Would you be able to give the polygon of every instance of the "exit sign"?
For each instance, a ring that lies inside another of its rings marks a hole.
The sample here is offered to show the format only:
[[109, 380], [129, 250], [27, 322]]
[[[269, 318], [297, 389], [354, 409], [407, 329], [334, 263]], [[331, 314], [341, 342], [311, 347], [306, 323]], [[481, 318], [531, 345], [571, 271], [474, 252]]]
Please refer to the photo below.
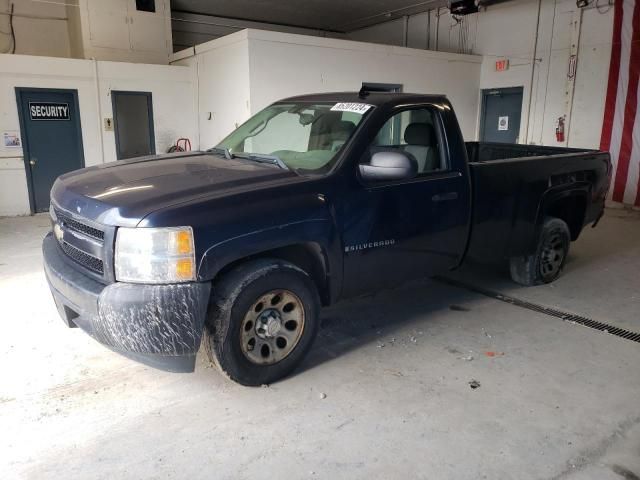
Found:
[[508, 70], [509, 66], [509, 60], [507, 59], [500, 59], [502, 60], [497, 60], [495, 63], [495, 70], [499, 72]]

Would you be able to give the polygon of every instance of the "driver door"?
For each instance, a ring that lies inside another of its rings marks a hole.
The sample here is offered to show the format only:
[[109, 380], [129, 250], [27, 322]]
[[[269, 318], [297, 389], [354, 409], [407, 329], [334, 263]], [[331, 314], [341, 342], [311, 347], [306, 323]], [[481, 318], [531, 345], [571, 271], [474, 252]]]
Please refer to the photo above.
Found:
[[456, 266], [462, 257], [467, 241], [470, 206], [468, 181], [462, 172], [451, 167], [439, 112], [431, 107], [409, 109], [393, 114], [381, 128], [363, 159], [365, 163], [375, 151], [401, 151], [418, 163], [418, 172], [415, 177], [396, 181], [368, 182], [361, 178], [361, 183], [351, 190], [344, 203], [344, 296], [351, 296], [374, 290], [393, 287], [407, 280], [436, 274]]

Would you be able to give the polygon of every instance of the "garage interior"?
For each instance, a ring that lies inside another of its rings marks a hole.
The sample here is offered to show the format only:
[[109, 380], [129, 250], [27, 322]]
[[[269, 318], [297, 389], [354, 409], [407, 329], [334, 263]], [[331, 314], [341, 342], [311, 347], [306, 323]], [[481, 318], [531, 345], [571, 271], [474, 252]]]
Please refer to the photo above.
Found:
[[[640, 479], [640, 165], [640, 136], [635, 125], [640, 71], [640, 4], [632, 0], [491, 0], [476, 2], [389, 0], [319, 1], [189, 0], [0, 0], [0, 233], [0, 303], [5, 321], [0, 340], [0, 478], [277, 478]], [[75, 169], [178, 150], [207, 150], [257, 112], [281, 98], [311, 93], [357, 91], [365, 84], [402, 92], [448, 95], [465, 139], [611, 151], [612, 167], [606, 213], [595, 229], [586, 228], [572, 246], [562, 276], [552, 283], [526, 288], [510, 281], [507, 265], [470, 264], [438, 278], [415, 281], [322, 309], [320, 331], [311, 352], [292, 376], [263, 388], [247, 388], [228, 381], [199, 351], [195, 374], [168, 373], [135, 363], [104, 348], [78, 329], [68, 330], [60, 321], [43, 272], [41, 242], [50, 229], [49, 192], [56, 177]]]

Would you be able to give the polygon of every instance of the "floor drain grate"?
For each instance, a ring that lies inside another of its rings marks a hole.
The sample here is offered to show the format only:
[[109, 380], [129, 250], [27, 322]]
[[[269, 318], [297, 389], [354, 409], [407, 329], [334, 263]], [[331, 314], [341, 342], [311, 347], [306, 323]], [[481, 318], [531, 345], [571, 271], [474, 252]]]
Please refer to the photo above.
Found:
[[447, 284], [472, 291], [513, 305], [558, 318], [568, 322], [574, 323], [629, 340], [640, 343], [640, 333], [624, 329], [579, 315], [566, 312], [550, 307], [536, 304], [520, 299], [452, 279], [439, 276], [434, 280]]

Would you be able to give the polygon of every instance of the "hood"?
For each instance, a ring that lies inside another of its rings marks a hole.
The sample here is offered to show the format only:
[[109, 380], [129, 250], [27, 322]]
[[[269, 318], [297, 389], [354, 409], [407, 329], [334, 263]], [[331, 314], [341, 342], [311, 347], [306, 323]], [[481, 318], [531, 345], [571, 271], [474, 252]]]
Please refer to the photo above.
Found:
[[292, 172], [280, 169], [276, 166], [240, 159], [228, 160], [217, 155], [203, 152], [194, 152], [144, 157], [123, 161], [119, 161], [75, 171], [59, 177], [52, 188], [51, 197], [54, 205], [85, 218], [107, 225], [135, 226], [151, 212], [201, 197], [209, 198], [250, 191], [271, 186], [301, 177]]

